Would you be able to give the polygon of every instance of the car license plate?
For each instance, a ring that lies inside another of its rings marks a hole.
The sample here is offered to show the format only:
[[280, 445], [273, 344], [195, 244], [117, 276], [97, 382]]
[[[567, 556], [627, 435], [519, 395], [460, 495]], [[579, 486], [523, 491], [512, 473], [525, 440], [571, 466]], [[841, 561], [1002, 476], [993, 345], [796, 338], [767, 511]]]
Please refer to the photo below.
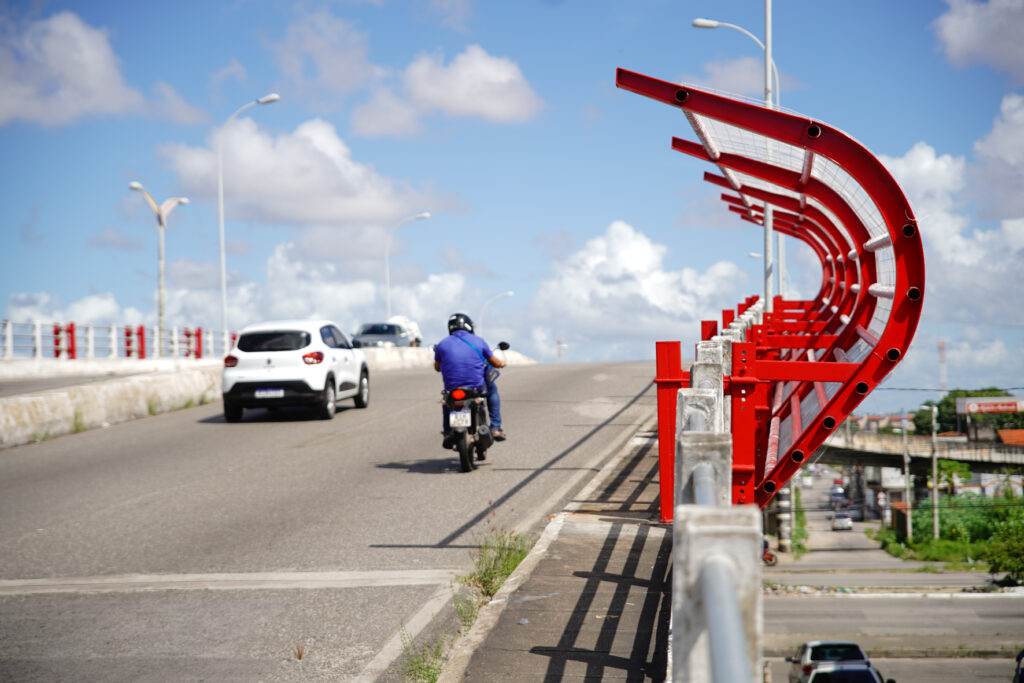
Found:
[[450, 427], [471, 427], [471, 413], [468, 411], [459, 411], [450, 413]]
[[285, 393], [283, 388], [260, 388], [254, 390], [255, 398], [260, 399], [266, 399], [283, 398]]

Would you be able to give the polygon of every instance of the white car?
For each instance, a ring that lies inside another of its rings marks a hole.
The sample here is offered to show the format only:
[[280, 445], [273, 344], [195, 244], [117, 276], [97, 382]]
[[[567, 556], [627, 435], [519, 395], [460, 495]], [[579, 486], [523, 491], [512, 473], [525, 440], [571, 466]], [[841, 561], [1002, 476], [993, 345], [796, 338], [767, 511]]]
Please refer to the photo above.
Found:
[[222, 380], [224, 415], [228, 422], [239, 422], [245, 408], [272, 407], [287, 405], [312, 405], [317, 407], [321, 418], [330, 420], [335, 414], [337, 399], [353, 398], [357, 408], [365, 408], [369, 402], [369, 374], [363, 351], [352, 347], [338, 326], [327, 320], [287, 320], [268, 322], [250, 326], [242, 330], [234, 347], [224, 361]]
[[833, 531], [848, 530], [853, 531], [853, 523], [850, 514], [846, 512], [835, 512], [831, 521], [831, 528]]
[[[870, 663], [868, 656], [858, 644], [847, 641], [809, 641], [801, 645], [792, 657], [786, 657], [785, 661], [791, 664], [788, 679], [789, 683], [807, 683], [812, 676], [819, 667], [827, 671], [834, 671], [837, 665], [869, 667]], [[826, 680], [823, 675], [819, 680]]]

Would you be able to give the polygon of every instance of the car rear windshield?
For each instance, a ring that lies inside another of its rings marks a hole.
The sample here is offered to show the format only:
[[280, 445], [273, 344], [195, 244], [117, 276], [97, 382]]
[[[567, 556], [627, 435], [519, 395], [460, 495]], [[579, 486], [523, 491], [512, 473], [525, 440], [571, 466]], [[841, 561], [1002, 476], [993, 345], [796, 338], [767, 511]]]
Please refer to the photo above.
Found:
[[810, 683], [877, 683], [878, 679], [870, 670], [864, 669], [859, 669], [855, 670], [851, 670], [828, 672], [817, 672], [810, 678]]
[[238, 347], [241, 351], [252, 352], [291, 351], [302, 349], [310, 344], [311, 336], [307, 331], [262, 331], [243, 334], [238, 341]]
[[838, 661], [861, 660], [866, 659], [858, 646], [851, 644], [832, 644], [830, 645], [821, 645], [812, 647], [810, 659], [814, 661]]
[[397, 325], [389, 324], [368, 324], [361, 327], [359, 334], [388, 335], [395, 335], [399, 334], [399, 329]]

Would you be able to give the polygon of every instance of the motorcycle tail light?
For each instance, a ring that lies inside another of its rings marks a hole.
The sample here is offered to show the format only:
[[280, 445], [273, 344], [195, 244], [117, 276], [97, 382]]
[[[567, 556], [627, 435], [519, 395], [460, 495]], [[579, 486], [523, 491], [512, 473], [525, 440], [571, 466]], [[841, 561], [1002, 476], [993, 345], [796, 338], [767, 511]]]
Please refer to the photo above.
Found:
[[303, 360], [305, 364], [309, 365], [313, 365], [321, 363], [323, 361], [324, 355], [322, 352], [316, 351], [303, 355]]
[[451, 392], [452, 398], [458, 400], [463, 400], [466, 396], [466, 392], [461, 389], [456, 389]]
[[803, 667], [803, 673], [809, 675], [813, 672], [814, 668], [814, 666], [810, 664], [805, 664]]
[[238, 358], [231, 355], [227, 355], [224, 360], [224, 367], [236, 367], [238, 363]]
[[464, 405], [463, 402], [459, 401], [455, 401], [454, 403], [453, 401], [453, 407], [457, 409], [462, 409]]

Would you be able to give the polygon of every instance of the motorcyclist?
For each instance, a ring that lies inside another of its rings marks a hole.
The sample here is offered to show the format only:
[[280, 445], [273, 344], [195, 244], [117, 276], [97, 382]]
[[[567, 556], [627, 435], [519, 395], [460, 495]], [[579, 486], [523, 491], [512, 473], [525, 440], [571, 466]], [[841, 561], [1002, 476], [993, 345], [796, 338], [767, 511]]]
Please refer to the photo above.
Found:
[[[448, 319], [449, 336], [435, 346], [435, 370], [442, 373], [445, 391], [459, 387], [478, 388], [485, 387], [490, 421], [490, 431], [496, 442], [507, 439], [502, 427], [499, 395], [495, 382], [487, 380], [489, 366], [500, 368], [505, 366], [505, 362], [494, 354], [484, 340], [473, 333], [474, 328], [472, 320], [466, 314], [454, 313]], [[450, 448], [452, 444], [449, 423], [449, 416], [446, 408], [443, 417], [444, 448]]]

